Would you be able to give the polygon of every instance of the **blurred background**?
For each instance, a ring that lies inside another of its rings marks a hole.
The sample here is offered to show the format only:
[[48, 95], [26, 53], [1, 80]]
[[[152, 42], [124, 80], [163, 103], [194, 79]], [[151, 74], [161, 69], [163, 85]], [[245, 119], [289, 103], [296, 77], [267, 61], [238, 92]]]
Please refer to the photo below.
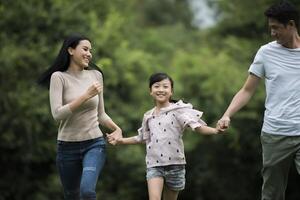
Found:
[[[175, 81], [175, 99], [183, 99], [205, 113], [203, 118], [209, 125], [214, 126], [227, 107], [235, 93], [239, 90], [248, 74], [248, 69], [258, 48], [271, 40], [263, 12], [270, 5], [279, 0], [253, 0], [249, 1], [233, 0], [95, 0], [0, 0], [0, 159], [0, 200], [35, 200], [62, 199], [62, 190], [55, 164], [57, 128], [58, 124], [53, 120], [49, 110], [48, 91], [36, 85], [37, 78], [54, 60], [65, 36], [73, 32], [79, 32], [91, 38], [93, 47], [93, 61], [103, 70], [105, 89], [104, 93], [106, 111], [123, 130], [124, 136], [134, 136], [141, 124], [143, 113], [153, 107], [153, 102], [149, 95], [148, 78], [152, 73], [160, 71], [169, 73]], [[264, 108], [264, 83], [260, 88], [250, 103], [233, 117], [231, 126], [226, 135], [205, 136], [186, 130], [184, 138], [187, 161], [186, 189], [180, 193], [179, 200], [259, 200], [262, 181], [260, 174], [261, 164], [261, 148], [259, 138]], [[109, 200], [147, 200], [147, 188], [145, 178], [145, 145], [109, 147], [107, 161], [97, 186], [98, 199]], [[286, 200], [299, 200], [300, 194], [299, 188], [300, 178], [292, 165]], [[291, 1], [300, 9], [300, 0]]]

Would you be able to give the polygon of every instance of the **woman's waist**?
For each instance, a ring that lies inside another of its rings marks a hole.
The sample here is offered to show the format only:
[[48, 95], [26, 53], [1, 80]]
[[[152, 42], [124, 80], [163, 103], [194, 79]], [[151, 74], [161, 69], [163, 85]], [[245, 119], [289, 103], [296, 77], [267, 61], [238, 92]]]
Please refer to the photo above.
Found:
[[71, 142], [82, 142], [95, 139], [101, 137], [103, 137], [103, 134], [98, 125], [97, 127], [94, 127], [85, 129], [77, 130], [79, 129], [65, 128], [60, 128], [58, 131], [58, 135], [57, 139], [58, 141]]

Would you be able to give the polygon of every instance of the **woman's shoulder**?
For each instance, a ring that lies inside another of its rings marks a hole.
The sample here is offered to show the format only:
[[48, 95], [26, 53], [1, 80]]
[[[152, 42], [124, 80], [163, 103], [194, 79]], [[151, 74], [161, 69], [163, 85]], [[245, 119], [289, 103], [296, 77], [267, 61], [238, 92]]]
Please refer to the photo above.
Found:
[[66, 74], [66, 72], [59, 71], [55, 71], [55, 72], [51, 74], [51, 78], [52, 82], [54, 80], [63, 80]]
[[101, 72], [97, 70], [93, 69], [87, 69], [89, 70], [85, 70], [90, 74], [91, 74], [97, 78], [95, 79], [99, 79], [103, 80], [103, 76]]
[[102, 76], [102, 73], [99, 71], [95, 69], [87, 69], [86, 71], [90, 73], [92, 73], [98, 76]]
[[64, 76], [62, 75], [66, 72], [59, 71], [55, 71], [54, 74], [53, 72], [51, 76]]

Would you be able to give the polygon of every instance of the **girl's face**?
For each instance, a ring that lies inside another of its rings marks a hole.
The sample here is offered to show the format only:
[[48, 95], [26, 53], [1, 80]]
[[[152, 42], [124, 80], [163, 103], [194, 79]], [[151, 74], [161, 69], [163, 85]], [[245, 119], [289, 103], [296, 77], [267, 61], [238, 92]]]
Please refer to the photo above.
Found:
[[71, 62], [72, 62], [78, 66], [83, 69], [84, 68], [88, 67], [89, 63], [90, 62], [92, 58], [91, 47], [91, 43], [87, 40], [81, 40], [78, 44], [74, 49], [70, 47], [68, 50], [70, 55], [70, 58]]
[[169, 101], [172, 95], [172, 90], [171, 83], [169, 79], [163, 79], [163, 80], [159, 82], [155, 82], [151, 87], [150, 90], [150, 94], [153, 98], [155, 100], [156, 104], [164, 104], [169, 103]]

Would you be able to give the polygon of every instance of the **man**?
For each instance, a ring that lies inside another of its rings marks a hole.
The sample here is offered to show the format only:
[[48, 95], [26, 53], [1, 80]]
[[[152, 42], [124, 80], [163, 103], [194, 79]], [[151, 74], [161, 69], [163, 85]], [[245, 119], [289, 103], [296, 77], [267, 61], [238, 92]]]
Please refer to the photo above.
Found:
[[247, 104], [255, 92], [260, 80], [264, 77], [266, 92], [264, 120], [261, 135], [263, 163], [262, 175], [263, 177], [262, 196], [262, 200], [285, 200], [285, 193], [290, 165], [294, 162], [300, 175], [300, 38], [297, 29], [299, 25], [299, 11], [290, 3], [285, 1], [272, 6], [265, 11], [265, 15], [268, 19], [268, 24], [271, 31], [271, 35], [276, 40], [261, 47], [258, 51], [249, 69], [249, 76], [241, 89], [237, 92], [223, 116], [218, 122], [218, 126], [223, 129], [227, 129], [230, 123], [230, 118], [238, 111]]

